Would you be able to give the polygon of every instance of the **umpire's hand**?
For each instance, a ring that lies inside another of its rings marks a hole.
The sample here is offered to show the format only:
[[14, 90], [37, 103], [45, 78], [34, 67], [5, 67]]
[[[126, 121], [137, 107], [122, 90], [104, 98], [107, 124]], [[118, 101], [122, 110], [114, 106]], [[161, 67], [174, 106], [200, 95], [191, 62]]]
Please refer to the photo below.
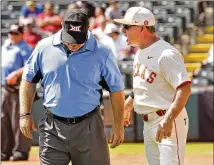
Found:
[[115, 125], [117, 124], [113, 124], [111, 132], [111, 134], [109, 142], [111, 143], [110, 147], [112, 148], [116, 148], [118, 146], [123, 142], [124, 138], [124, 126], [121, 124], [117, 126]]
[[33, 118], [32, 120], [32, 116], [29, 115], [27, 116], [20, 117], [20, 129], [23, 135], [27, 137], [28, 138], [32, 139], [32, 135], [31, 131], [33, 130], [37, 131], [35, 130], [38, 130], [35, 124]]

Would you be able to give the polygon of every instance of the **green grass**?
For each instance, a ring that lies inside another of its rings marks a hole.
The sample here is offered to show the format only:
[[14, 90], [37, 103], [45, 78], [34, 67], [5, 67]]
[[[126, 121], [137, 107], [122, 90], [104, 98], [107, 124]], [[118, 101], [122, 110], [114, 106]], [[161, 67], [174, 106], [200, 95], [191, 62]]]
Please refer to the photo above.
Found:
[[[197, 155], [202, 155], [213, 154], [213, 144], [211, 143], [188, 143], [186, 147], [186, 155], [190, 156]], [[145, 152], [143, 143], [127, 143], [129, 144], [124, 144], [115, 149], [110, 149], [110, 151], [111, 155], [124, 154], [144, 154]]]
[[208, 155], [206, 154], [211, 155], [209, 154], [213, 155], [213, 143], [188, 143], [187, 147], [186, 148], [186, 155], [189, 156], [205, 155]]
[[143, 143], [125, 143], [114, 149], [110, 149], [110, 151], [111, 155], [126, 154], [144, 154], [145, 152]]
[[[188, 143], [186, 149], [186, 155], [189, 156], [206, 155], [213, 155], [213, 143]], [[110, 149], [110, 151], [111, 155], [126, 154], [145, 154], [144, 146], [143, 143], [126, 143], [114, 149]], [[32, 147], [31, 149], [31, 153], [35, 155], [38, 155], [38, 147]]]

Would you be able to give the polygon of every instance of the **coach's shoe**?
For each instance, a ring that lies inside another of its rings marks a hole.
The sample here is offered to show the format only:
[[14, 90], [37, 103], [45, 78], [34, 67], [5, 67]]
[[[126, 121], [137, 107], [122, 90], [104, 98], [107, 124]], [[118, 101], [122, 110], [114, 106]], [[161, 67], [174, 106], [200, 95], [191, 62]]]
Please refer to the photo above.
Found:
[[2, 153], [1, 154], [1, 161], [9, 161], [10, 156], [6, 154]]
[[17, 152], [14, 152], [12, 156], [10, 158], [11, 161], [19, 161], [28, 160], [28, 155], [29, 157], [28, 153], [21, 152], [15, 151]]

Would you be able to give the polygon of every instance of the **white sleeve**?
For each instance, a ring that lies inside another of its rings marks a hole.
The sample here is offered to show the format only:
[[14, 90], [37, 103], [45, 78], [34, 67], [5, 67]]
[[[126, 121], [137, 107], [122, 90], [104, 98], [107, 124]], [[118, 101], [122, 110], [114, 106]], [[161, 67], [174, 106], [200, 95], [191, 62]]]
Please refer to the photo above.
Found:
[[191, 81], [189, 77], [185, 66], [183, 56], [177, 51], [172, 49], [168, 49], [163, 51], [161, 56], [159, 60], [160, 71], [167, 81], [171, 84], [174, 89], [176, 89], [186, 83], [191, 83]]
[[120, 46], [124, 49], [122, 50], [126, 50], [130, 49], [130, 47], [127, 43], [126, 38], [122, 33], [121, 35], [121, 39], [120, 37], [121, 41], [121, 45], [123, 46]]

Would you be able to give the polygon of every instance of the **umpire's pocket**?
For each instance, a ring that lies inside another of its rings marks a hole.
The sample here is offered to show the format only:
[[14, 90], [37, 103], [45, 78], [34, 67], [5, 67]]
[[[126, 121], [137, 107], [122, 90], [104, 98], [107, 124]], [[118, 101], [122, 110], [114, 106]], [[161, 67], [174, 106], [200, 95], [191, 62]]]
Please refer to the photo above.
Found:
[[97, 114], [95, 114], [96, 116], [96, 120], [98, 123], [101, 129], [105, 128], [104, 127], [104, 123], [102, 119], [102, 116], [99, 110], [98, 112], [94, 112]]
[[40, 120], [38, 126], [39, 130], [41, 130], [44, 126], [45, 121], [47, 117], [46, 113]]

